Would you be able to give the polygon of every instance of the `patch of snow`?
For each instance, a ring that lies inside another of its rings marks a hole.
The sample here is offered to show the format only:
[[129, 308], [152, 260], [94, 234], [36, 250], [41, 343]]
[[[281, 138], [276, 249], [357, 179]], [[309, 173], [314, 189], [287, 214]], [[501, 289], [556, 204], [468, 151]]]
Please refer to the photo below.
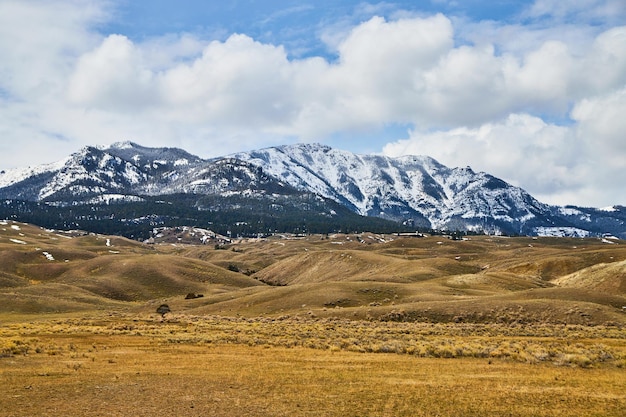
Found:
[[536, 217], [535, 215], [529, 212], [529, 213], [521, 217], [520, 220], [522, 222], [526, 222], [530, 220], [531, 220]]
[[608, 212], [615, 212], [619, 210], [614, 206], [607, 206], [609, 207], [598, 208], [598, 210]]
[[91, 199], [85, 201], [84, 204], [90, 205], [105, 204], [110, 204], [114, 202], [141, 202], [145, 200], [140, 197], [132, 195], [114, 194], [103, 194], [98, 196]]
[[574, 208], [564, 207], [560, 207], [559, 210], [560, 214], [570, 216], [574, 216], [584, 214], [581, 211]]
[[533, 230], [537, 236], [548, 237], [588, 237], [592, 234], [589, 231], [573, 227], [535, 227]]
[[184, 166], [189, 165], [189, 160], [185, 158], [181, 158], [183, 159], [179, 159], [174, 162], [174, 166]]
[[50, 261], [54, 261], [56, 259], [48, 252], [45, 251], [41, 253]]
[[602, 238], [601, 241], [603, 243], [611, 244], [615, 244], [615, 242], [613, 242], [605, 238]]
[[20, 230], [21, 230], [20, 226], [16, 225], [11, 225], [11, 229], [19, 231]]
[[112, 246], [111, 241], [110, 239], [106, 239], [106, 246], [108, 247]]
[[15, 239], [8, 239], [12, 242], [17, 244], [21, 244], [25, 245], [28, 243], [26, 242], [21, 240]]

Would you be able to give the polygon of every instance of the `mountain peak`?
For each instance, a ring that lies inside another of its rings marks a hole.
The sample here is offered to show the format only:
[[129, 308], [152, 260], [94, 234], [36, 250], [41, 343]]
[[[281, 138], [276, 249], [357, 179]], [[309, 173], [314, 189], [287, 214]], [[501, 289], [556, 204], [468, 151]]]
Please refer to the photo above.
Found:
[[140, 167], [146, 167], [151, 166], [155, 169], [155, 164], [161, 166], [170, 166], [195, 165], [205, 162], [202, 158], [191, 154], [182, 149], [173, 147], [145, 147], [131, 141], [114, 142], [110, 147], [99, 148], [104, 152], [132, 163]]
[[333, 150], [330, 146], [317, 143], [297, 143], [299, 144], [286, 145], [282, 145], [275, 148], [285, 150], [295, 150], [312, 152], [317, 151], [327, 152]]
[[128, 140], [124, 141], [121, 141], [112, 143], [108, 148], [106, 147], [101, 148], [104, 150], [109, 149], [116, 149], [123, 150], [137, 148], [143, 148], [143, 147], [134, 142]]

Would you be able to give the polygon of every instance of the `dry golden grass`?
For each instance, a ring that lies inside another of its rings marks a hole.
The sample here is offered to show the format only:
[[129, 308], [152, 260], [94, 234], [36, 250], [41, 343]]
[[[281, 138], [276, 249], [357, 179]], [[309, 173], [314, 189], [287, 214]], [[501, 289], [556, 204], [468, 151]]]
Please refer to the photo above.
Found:
[[[155, 415], [414, 416], [454, 415], [473, 416], [621, 416], [626, 408], [626, 327], [625, 244], [621, 241], [608, 245], [597, 239], [505, 238], [482, 236], [457, 242], [440, 237], [404, 238], [368, 234], [246, 241], [217, 250], [210, 246], [161, 245], [151, 246], [116, 237], [49, 231], [20, 223], [0, 222], [0, 379], [4, 386], [0, 401], [0, 416], [151, 416]], [[163, 318], [154, 311], [165, 302], [173, 311]], [[188, 292], [203, 293], [202, 298], [184, 299]]]
[[579, 270], [571, 274], [559, 277], [553, 281], [558, 286], [593, 289], [599, 291], [610, 294], [626, 294], [626, 261], [620, 262], [604, 263], [599, 263], [590, 267]]
[[288, 285], [308, 283], [352, 281], [378, 281], [407, 283], [435, 278], [452, 273], [457, 274], [478, 272], [479, 268], [457, 262], [453, 259], [433, 259], [411, 260], [360, 250], [319, 250], [303, 254], [299, 254], [277, 262], [270, 266], [258, 272], [255, 276], [262, 281], [276, 285]]
[[179, 316], [160, 317], [119, 314], [23, 321], [29, 317], [2, 316], [0, 372], [3, 384], [0, 408], [3, 416], [50, 416], [54, 415], [109, 416], [197, 415], [312, 416], [412, 416], [457, 415], [568, 416], [573, 415], [620, 416], [626, 406], [624, 371], [626, 364], [624, 330], [613, 327], [553, 326], [522, 327], [438, 324], [352, 322], [344, 320], [262, 319]]

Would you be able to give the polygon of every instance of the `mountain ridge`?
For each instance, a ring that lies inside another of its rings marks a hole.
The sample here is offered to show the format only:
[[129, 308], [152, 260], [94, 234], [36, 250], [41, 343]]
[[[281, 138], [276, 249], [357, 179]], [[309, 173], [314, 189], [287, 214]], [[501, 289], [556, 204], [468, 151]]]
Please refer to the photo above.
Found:
[[[207, 209], [199, 201], [208, 198], [235, 198], [253, 211], [254, 199], [268, 202], [281, 196], [283, 203], [291, 196], [302, 195], [305, 201], [317, 198], [327, 202], [316, 208], [327, 215], [338, 210], [330, 207], [332, 201], [359, 216], [376, 217], [416, 228], [503, 234], [589, 236], [610, 234], [626, 239], [626, 210], [616, 205], [611, 210], [568, 206], [551, 206], [537, 200], [524, 190], [487, 173], [473, 171], [470, 167], [450, 168], [427, 156], [405, 156], [394, 158], [378, 155], [360, 155], [318, 144], [284, 145], [208, 159], [203, 159], [179, 148], [149, 148], [127, 140], [104, 147], [87, 146], [58, 162], [30, 168], [12, 170], [0, 174], [0, 199], [59, 205], [102, 204], [146, 201], [146, 197], [181, 194], [198, 196], [197, 210]], [[278, 211], [270, 216], [280, 216]]]
[[[486, 173], [476, 173], [470, 168], [448, 168], [429, 156], [407, 156], [396, 158], [374, 155], [358, 155], [320, 145], [285, 146], [232, 155], [239, 159], [247, 160], [297, 187], [301, 184], [302, 189], [311, 189], [327, 197], [340, 201], [345, 198], [359, 214], [388, 218], [401, 221], [411, 217], [418, 217], [418, 225], [436, 228], [449, 228], [454, 221], [459, 222], [459, 218], [469, 219], [502, 216], [501, 212], [505, 213], [503, 220], [510, 222], [523, 217], [550, 216], [549, 206], [539, 202], [520, 188], [512, 186]], [[512, 207], [522, 213], [510, 213]], [[482, 226], [479, 221], [473, 221], [476, 227]], [[507, 196], [497, 191], [505, 189]], [[480, 202], [489, 199], [486, 205]]]

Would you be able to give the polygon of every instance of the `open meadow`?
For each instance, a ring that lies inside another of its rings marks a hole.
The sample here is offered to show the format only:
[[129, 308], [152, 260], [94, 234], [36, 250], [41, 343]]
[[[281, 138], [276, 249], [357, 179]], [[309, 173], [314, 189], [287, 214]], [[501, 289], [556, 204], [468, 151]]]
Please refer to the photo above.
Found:
[[[186, 244], [182, 238], [150, 245], [115, 237], [44, 230], [33, 226], [7, 221], [0, 223], [0, 379], [3, 383], [0, 416], [145, 416], [162, 415], [270, 416], [487, 416], [621, 416], [626, 408], [626, 247], [623, 241], [608, 239], [518, 238], [473, 236], [461, 241], [440, 236], [406, 237], [373, 234], [295, 237], [287, 236], [217, 245]], [[157, 307], [166, 304], [170, 312], [157, 313]]]

